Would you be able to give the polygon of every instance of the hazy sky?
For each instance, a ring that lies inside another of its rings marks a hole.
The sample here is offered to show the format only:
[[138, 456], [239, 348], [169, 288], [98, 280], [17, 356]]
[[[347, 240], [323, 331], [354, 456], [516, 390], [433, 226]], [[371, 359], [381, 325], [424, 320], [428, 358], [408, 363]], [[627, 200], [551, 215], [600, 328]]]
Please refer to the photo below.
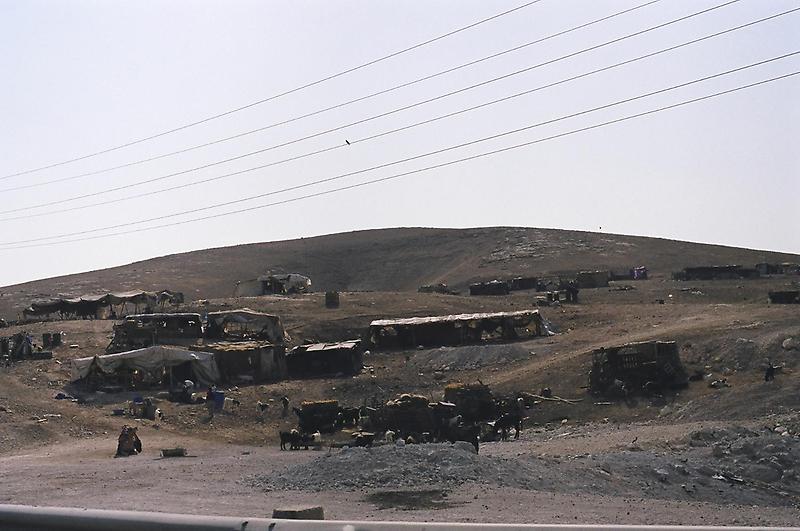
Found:
[[[35, 206], [154, 178], [300, 138], [526, 68], [726, 1], [664, 0], [620, 17], [379, 97], [214, 146], [110, 172], [24, 189], [10, 189], [78, 175], [170, 152], [278, 122], [378, 91], [558, 32], [645, 2], [622, 0], [542, 0], [536, 4], [435, 43], [319, 85], [181, 132], [79, 162], [0, 181], [0, 285], [115, 265], [176, 252], [361, 229], [398, 226], [461, 227], [511, 225], [588, 230], [652, 236], [800, 253], [800, 149], [800, 76], [629, 121], [382, 183], [292, 203], [175, 227], [79, 242], [15, 249], [7, 244], [131, 222], [237, 199], [343, 174], [538, 123], [784, 54], [800, 50], [800, 11], [684, 48], [464, 114], [349, 146], [353, 141], [574, 76], [795, 7], [798, 2], [745, 0], [655, 31], [376, 120], [224, 164], [119, 191], [42, 208]], [[522, 1], [170, 1], [0, 1], [0, 177], [111, 147], [262, 99], [399, 50], [526, 2]], [[799, 70], [799, 55], [687, 87], [481, 143], [300, 190], [174, 218], [178, 221], [282, 200], [391, 175], [553, 135]], [[230, 173], [335, 146], [330, 152], [178, 190], [99, 206], [89, 205]]]

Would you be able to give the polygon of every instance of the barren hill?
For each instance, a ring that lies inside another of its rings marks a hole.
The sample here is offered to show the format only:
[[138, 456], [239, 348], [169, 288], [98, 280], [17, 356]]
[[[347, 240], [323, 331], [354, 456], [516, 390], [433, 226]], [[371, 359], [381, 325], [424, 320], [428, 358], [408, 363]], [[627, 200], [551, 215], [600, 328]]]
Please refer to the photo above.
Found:
[[422, 284], [443, 281], [456, 288], [462, 288], [471, 281], [518, 275], [536, 275], [593, 268], [625, 269], [644, 264], [657, 276], [668, 276], [671, 271], [690, 265], [733, 264], [752, 265], [758, 262], [800, 261], [800, 256], [787, 254], [642, 237], [547, 229], [503, 227], [467, 229], [402, 228], [360, 231], [293, 240], [243, 245], [183, 253], [141, 261], [119, 267], [46, 279], [0, 288], [0, 317], [14, 318], [32, 299], [131, 289], [169, 289], [183, 291], [188, 299], [230, 297], [237, 281], [251, 279], [267, 271], [304, 273], [312, 277], [315, 290], [339, 290], [412, 291]]

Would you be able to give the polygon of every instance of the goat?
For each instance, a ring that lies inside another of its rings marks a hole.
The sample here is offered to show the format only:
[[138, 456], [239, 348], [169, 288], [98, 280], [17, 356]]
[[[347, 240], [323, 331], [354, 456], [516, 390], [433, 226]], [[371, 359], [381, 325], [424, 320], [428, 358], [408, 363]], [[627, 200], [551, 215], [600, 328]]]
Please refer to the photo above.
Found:
[[291, 432], [283, 431], [279, 431], [280, 443], [280, 450], [286, 450], [287, 443], [291, 445], [292, 436]]
[[287, 450], [287, 443], [289, 446], [289, 450], [298, 450], [301, 442], [301, 435], [297, 429], [292, 429], [289, 431], [279, 431], [280, 441], [280, 450]]
[[266, 403], [259, 401], [257, 403], [257, 414], [260, 420], [263, 420], [269, 408], [269, 403]]
[[495, 431], [500, 431], [500, 436], [503, 441], [508, 440], [508, 433], [511, 428], [515, 428], [515, 439], [519, 439], [519, 435], [522, 430], [522, 416], [518, 413], [505, 413], [494, 423]]

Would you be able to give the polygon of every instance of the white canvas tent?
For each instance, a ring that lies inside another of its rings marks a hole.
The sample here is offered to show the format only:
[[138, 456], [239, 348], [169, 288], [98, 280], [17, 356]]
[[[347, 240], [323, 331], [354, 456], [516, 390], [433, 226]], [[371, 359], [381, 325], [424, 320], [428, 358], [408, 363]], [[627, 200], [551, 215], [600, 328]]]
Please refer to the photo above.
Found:
[[113, 354], [75, 359], [71, 363], [71, 372], [73, 381], [86, 378], [95, 368], [104, 374], [113, 374], [120, 370], [130, 370], [137, 369], [149, 373], [189, 362], [198, 383], [204, 385], [218, 382], [221, 378], [213, 354], [205, 352], [197, 352], [157, 345], [145, 348]]

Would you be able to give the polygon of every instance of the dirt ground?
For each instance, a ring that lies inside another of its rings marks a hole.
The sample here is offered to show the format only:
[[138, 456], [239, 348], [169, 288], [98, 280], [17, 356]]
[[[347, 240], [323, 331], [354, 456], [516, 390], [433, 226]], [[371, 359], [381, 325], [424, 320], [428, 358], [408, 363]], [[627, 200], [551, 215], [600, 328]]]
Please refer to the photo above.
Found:
[[[31, 453], [22, 452], [0, 457], [4, 480], [0, 486], [0, 503], [37, 504], [41, 505], [250, 516], [270, 516], [274, 508], [301, 505], [323, 505], [327, 518], [429, 521], [551, 523], [756, 525], [795, 526], [800, 516], [796, 498], [763, 505], [736, 504], [737, 496], [732, 493], [728, 502], [725, 492], [738, 488], [720, 482], [720, 498], [717, 502], [699, 501], [684, 492], [683, 499], [666, 499], [645, 489], [636, 493], [641, 477], [618, 477], [613, 480], [617, 487], [637, 483], [627, 494], [605, 494], [590, 487], [576, 489], [567, 483], [540, 491], [469, 483], [448, 488], [424, 489], [366, 489], [362, 491], [303, 491], [291, 490], [264, 492], [251, 486], [247, 480], [255, 474], [266, 475], [319, 458], [330, 450], [282, 452], [273, 444], [262, 446], [223, 444], [165, 433], [150, 428], [142, 430], [144, 453], [135, 457], [112, 459], [116, 438], [112, 435], [45, 447]], [[519, 441], [484, 444], [480, 454], [508, 459], [549, 459], [548, 466], [556, 468], [571, 455], [591, 454], [599, 457], [636, 441], [644, 447], [682, 438], [692, 430], [710, 426], [710, 423], [636, 424], [621, 426], [580, 425], [581, 438], [558, 437], [568, 432], [525, 433]], [[160, 458], [158, 447], [186, 446], [191, 456], [183, 458]], [[586, 475], [599, 469], [588, 459], [572, 459]]]
[[[4, 336], [23, 329], [40, 338], [42, 332], [64, 331], [66, 344], [56, 349], [52, 360], [18, 362], [0, 372], [0, 503], [14, 503], [256, 516], [269, 516], [276, 506], [322, 504], [328, 518], [492, 522], [639, 524], [796, 525], [800, 520], [800, 500], [789, 465], [783, 467], [789, 482], [741, 483], [720, 473], [727, 450], [687, 444], [690, 434], [711, 428], [733, 433], [740, 427], [766, 434], [765, 427], [788, 426], [793, 441], [800, 430], [800, 351], [781, 347], [786, 338], [800, 338], [800, 307], [766, 304], [766, 291], [791, 284], [786, 278], [688, 283], [658, 278], [643, 282], [614, 283], [608, 288], [581, 291], [581, 304], [539, 308], [559, 332], [551, 337], [479, 347], [373, 352], [364, 359], [369, 368], [356, 377], [303, 380], [226, 388], [227, 395], [241, 400], [240, 408], [207, 421], [203, 406], [158, 402], [166, 417], [159, 423], [110, 415], [135, 393], [87, 394], [70, 384], [69, 360], [102, 353], [111, 333], [111, 321], [55, 321], [3, 329]], [[544, 402], [532, 408], [519, 441], [483, 444], [480, 456], [519, 464], [537, 478], [529, 488], [471, 482], [415, 489], [313, 490], [264, 490], [250, 479], [280, 474], [324, 455], [327, 451], [280, 452], [276, 442], [277, 430], [293, 427], [295, 417], [282, 418], [277, 400], [286, 393], [292, 400], [336, 398], [343, 406], [385, 401], [403, 392], [416, 392], [439, 400], [447, 382], [479, 380], [490, 385], [495, 393], [536, 392], [547, 385], [558, 396], [575, 399], [576, 403]], [[373, 318], [533, 308], [536, 294], [522, 291], [507, 297], [475, 297], [395, 292], [345, 292], [340, 310], [324, 310], [323, 295], [218, 299], [187, 307], [197, 311], [243, 307], [280, 314], [294, 341], [347, 339], [361, 335]], [[648, 339], [677, 340], [688, 372], [701, 371], [708, 378], [664, 399], [610, 404], [590, 396], [585, 389], [592, 348]], [[146, 449], [142, 455], [124, 459], [112, 459], [120, 427], [123, 422], [137, 424]], [[159, 448], [188, 447], [190, 458], [161, 459]], [[784, 367], [773, 383], [762, 381], [767, 360]], [[706, 383], [724, 376], [732, 387], [712, 390]], [[261, 420], [254, 406], [258, 400], [273, 404]], [[81, 403], [52, 398], [61, 391], [81, 397]], [[676, 471], [688, 463], [698, 469], [682, 479]], [[659, 471], [670, 466], [667, 480]]]

